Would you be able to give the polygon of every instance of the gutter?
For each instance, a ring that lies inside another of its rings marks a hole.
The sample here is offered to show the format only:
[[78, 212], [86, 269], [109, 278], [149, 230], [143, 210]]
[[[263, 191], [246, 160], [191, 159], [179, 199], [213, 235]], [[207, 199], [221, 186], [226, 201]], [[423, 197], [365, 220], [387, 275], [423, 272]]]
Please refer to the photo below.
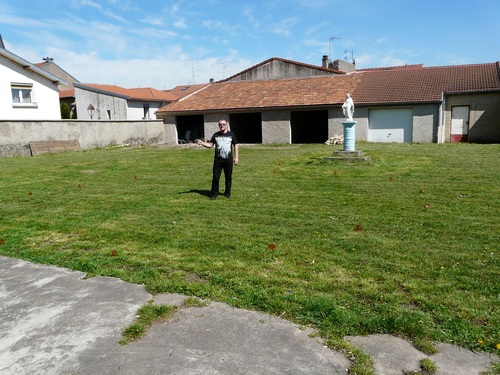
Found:
[[437, 132], [437, 142], [438, 144], [445, 143], [445, 102], [446, 96], [445, 92], [441, 92], [441, 101], [439, 109], [438, 127]]

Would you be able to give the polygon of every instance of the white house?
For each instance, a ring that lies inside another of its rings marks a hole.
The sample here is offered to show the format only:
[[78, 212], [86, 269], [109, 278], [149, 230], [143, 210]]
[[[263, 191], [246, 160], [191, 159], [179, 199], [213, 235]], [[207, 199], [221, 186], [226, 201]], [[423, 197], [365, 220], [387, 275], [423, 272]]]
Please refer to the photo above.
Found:
[[58, 77], [42, 69], [5, 49], [2, 42], [0, 45], [0, 120], [61, 120], [60, 102], [59, 99], [58, 84], [65, 82]]

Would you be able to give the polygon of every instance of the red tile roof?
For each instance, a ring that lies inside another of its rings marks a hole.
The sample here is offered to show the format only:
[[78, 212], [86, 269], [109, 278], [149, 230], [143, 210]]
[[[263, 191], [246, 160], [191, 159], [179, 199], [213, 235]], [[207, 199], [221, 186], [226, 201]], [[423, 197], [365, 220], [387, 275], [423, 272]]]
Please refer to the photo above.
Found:
[[170, 90], [165, 91], [169, 93], [176, 96], [177, 98], [181, 98], [191, 94], [203, 88], [209, 84], [207, 83], [203, 83], [205, 84], [184, 85], [177, 86]]
[[344, 75], [342, 76], [322, 76], [318, 77], [266, 80], [218, 82], [210, 85], [195, 94], [163, 107], [159, 111], [168, 113], [189, 111], [195, 112], [248, 109], [266, 109], [278, 107], [321, 106], [343, 103], [347, 92], [351, 92], [358, 86], [363, 75]]
[[70, 89], [68, 90], [63, 90], [59, 91], [59, 97], [62, 98], [71, 98], [75, 96], [74, 91], [74, 89]]
[[357, 69], [358, 72], [365, 71], [373, 71], [388, 70], [392, 70], [411, 69], [420, 69], [424, 67], [424, 65], [422, 64], [412, 64], [410, 65], [406, 64], [404, 65], [398, 66], [378, 67], [361, 69]]
[[168, 92], [163, 91], [152, 88], [134, 88], [132, 89], [128, 89], [129, 94], [133, 100], [157, 100], [170, 101], [174, 101], [178, 100], [178, 97]]
[[380, 70], [372, 70], [353, 74], [363, 74], [362, 82], [353, 93], [354, 101], [359, 104], [400, 103], [423, 102], [440, 102], [442, 92], [472, 92], [494, 90], [500, 90], [499, 62], [494, 63], [451, 66], [431, 67], [412, 69]]
[[424, 68], [415, 64], [409, 69], [376, 69], [343, 75], [268, 80], [216, 82], [194, 94], [161, 108], [157, 114], [184, 114], [220, 111], [257, 110], [276, 108], [296, 107], [329, 106], [343, 103], [346, 93], [351, 93], [356, 104], [372, 105], [383, 104], [440, 102], [442, 92], [470, 92], [500, 90], [499, 62], [493, 63], [455, 66], [433, 67]]
[[94, 84], [82, 84], [82, 86], [86, 86], [120, 95], [129, 97], [129, 100], [152, 101], [166, 101], [170, 102], [178, 100], [178, 97], [170, 93], [152, 88], [137, 88], [129, 89], [114, 85]]

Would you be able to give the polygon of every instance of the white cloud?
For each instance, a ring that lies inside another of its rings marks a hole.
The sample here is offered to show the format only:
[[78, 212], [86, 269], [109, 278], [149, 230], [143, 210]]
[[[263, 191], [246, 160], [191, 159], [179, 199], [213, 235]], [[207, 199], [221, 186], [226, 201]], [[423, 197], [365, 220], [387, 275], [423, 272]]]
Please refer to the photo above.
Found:
[[[354, 54], [355, 59], [357, 68], [360, 69], [365, 68], [382, 67], [401, 66], [407, 64], [414, 63], [410, 60], [407, 60], [400, 54], [391, 51], [383, 55], [379, 53], [369, 54], [371, 53], [358, 54], [360, 55]], [[350, 54], [348, 60], [350, 59]]]
[[382, 44], [386, 42], [391, 38], [388, 37], [381, 37], [377, 39], [376, 39], [375, 43], [378, 44]]
[[[181, 84], [189, 84], [192, 80], [192, 73], [190, 64], [177, 60], [159, 58], [147, 59], [105, 60], [99, 59], [98, 52], [92, 51], [85, 54], [75, 54], [70, 52], [55, 62], [77, 79], [84, 83], [114, 84], [120, 86], [128, 88], [141, 87], [153, 87], [159, 89], [168, 89]], [[209, 81], [205, 76], [195, 77], [202, 81]], [[202, 72], [206, 73], [205, 68]]]
[[292, 17], [285, 19], [273, 25], [271, 25], [270, 29], [272, 33], [284, 36], [290, 36], [292, 33], [293, 28], [297, 21], [297, 18], [293, 17]]
[[304, 46], [311, 47], [324, 47], [328, 48], [328, 43], [322, 40], [314, 39], [307, 39], [302, 42], [302, 43]]
[[260, 20], [256, 17], [254, 15], [254, 10], [250, 8], [245, 8], [242, 13], [244, 17], [250, 24], [252, 28], [257, 29], [260, 27]]
[[334, 7], [338, 7], [339, 8], [343, 6], [344, 2], [343, 0], [317, 0], [313, 1], [307, 0], [294, 0], [295, 3], [300, 7], [315, 9], [326, 9]]
[[456, 65], [469, 64], [472, 62], [471, 61], [464, 57], [453, 53], [439, 53], [437, 56], [438, 59], [443, 61], [445, 62], [441, 65]]
[[[111, 8], [104, 8], [101, 4], [91, 0], [73, 0], [71, 3], [72, 6], [78, 8], [90, 8], [94, 9], [98, 11], [102, 14], [111, 19], [118, 21], [122, 23], [127, 23], [127, 20], [123, 17], [117, 14], [117, 12], [112, 8], [116, 8], [115, 2], [111, 1]], [[122, 10], [126, 7], [125, 4], [120, 4], [120, 10]]]
[[364, 53], [366, 54], [355, 55], [356, 63], [357, 68], [370, 68], [375, 66], [375, 61], [377, 61], [377, 56], [370, 54], [368, 54]]
[[257, 63], [249, 60], [231, 60], [231, 56], [222, 62], [215, 58], [201, 59], [167, 59], [163, 58], [120, 60], [100, 60], [97, 53], [91, 52], [83, 55], [67, 55], [64, 60], [54, 61], [64, 68], [71, 65], [69, 73], [84, 83], [115, 84], [126, 88], [143, 87], [153, 87], [159, 89], [170, 89], [178, 85], [206, 83], [211, 79], [220, 80], [228, 77]]
[[26, 28], [37, 27], [43, 27], [44, 25], [44, 21], [25, 18], [23, 17], [15, 16], [6, 14], [2, 14], [1, 21], [0, 19], [0, 24], [7, 25], [15, 26], [22, 25], [26, 27]]
[[119, 16], [114, 12], [110, 10], [107, 10], [103, 11], [103, 14], [107, 16], [112, 19], [119, 21], [122, 23], [128, 23], [128, 21], [124, 18], [120, 16]]
[[381, 66], [401, 66], [406, 64], [409, 62], [406, 60], [404, 60], [400, 58], [396, 58], [391, 56], [387, 56], [381, 59]]
[[187, 28], [186, 20], [185, 19], [181, 17], [182, 18], [178, 18], [173, 22], [174, 27], [183, 29]]
[[149, 16], [149, 17], [142, 19], [141, 22], [149, 25], [158, 26], [163, 26], [164, 24], [163, 20], [161, 18], [154, 16]]
[[96, 9], [101, 10], [102, 8], [102, 6], [94, 1], [90, 0], [81, 0], [75, 1], [77, 0], [73, 0], [72, 3], [73, 5], [78, 6], [90, 7]]
[[222, 21], [214, 20], [204, 20], [202, 23], [203, 26], [207, 28], [214, 29], [221, 29], [224, 27], [224, 23]]

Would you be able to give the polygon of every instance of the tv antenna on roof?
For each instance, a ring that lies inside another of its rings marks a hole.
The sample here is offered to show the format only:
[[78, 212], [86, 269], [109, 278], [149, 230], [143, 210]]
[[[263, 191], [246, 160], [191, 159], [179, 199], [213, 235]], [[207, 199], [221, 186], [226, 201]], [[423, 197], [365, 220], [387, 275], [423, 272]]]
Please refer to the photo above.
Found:
[[332, 60], [332, 40], [340, 40], [344, 38], [340, 37], [331, 36], [329, 39], [329, 49], [330, 63]]
[[48, 63], [49, 62], [55, 61], [54, 60], [54, 58], [50, 57], [43, 57], [42, 60]]
[[227, 64], [234, 62], [236, 60], [232, 60], [230, 61], [224, 61], [217, 63], [222, 65], [222, 78], [225, 79], [226, 70], [227, 66]]
[[190, 59], [182, 60], [185, 61], [191, 61], [192, 78], [192, 82], [189, 84], [195, 84], [195, 80], [194, 65], [194, 61], [198, 60], [202, 60], [205, 58], [201, 57], [203, 58]]
[[352, 50], [347, 50], [347, 48], [344, 52], [346, 61], [348, 57], [348, 53], [350, 54], [351, 58], [351, 63], [355, 65], [354, 51], [351, 49]]

